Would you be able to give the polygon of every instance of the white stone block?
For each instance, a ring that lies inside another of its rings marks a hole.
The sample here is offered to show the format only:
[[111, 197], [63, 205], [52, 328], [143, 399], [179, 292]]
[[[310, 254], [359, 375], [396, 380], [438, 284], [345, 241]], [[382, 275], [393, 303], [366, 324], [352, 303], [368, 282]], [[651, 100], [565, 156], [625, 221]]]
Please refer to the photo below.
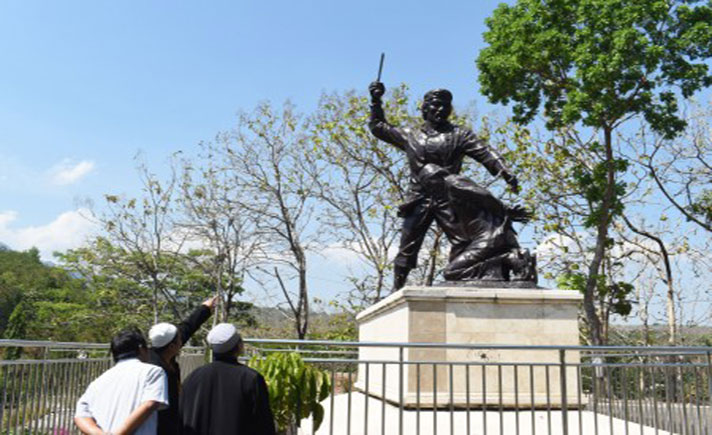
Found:
[[[560, 350], [509, 349], [505, 346], [574, 346], [579, 344], [578, 311], [582, 297], [578, 292], [566, 290], [493, 288], [482, 289], [459, 287], [417, 287], [407, 286], [357, 315], [360, 342], [461, 344], [490, 346], [503, 345], [501, 349], [476, 348], [460, 349], [453, 347], [403, 347], [360, 347], [359, 359], [375, 363], [359, 365], [357, 388], [393, 403], [403, 402], [407, 407], [473, 406], [500, 407], [561, 407], [563, 403], [561, 389]], [[578, 395], [579, 383], [576, 366], [566, 366], [566, 406], [572, 407], [580, 406]], [[579, 364], [580, 358], [578, 351], [565, 351], [566, 364]]]

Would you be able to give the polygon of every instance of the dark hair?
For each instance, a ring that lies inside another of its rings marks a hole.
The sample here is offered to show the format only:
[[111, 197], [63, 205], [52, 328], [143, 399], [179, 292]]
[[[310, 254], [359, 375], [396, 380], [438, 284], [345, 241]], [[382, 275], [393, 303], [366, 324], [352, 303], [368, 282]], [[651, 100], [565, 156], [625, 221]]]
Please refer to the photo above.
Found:
[[114, 361], [117, 362], [123, 359], [138, 357], [139, 349], [147, 347], [147, 343], [143, 335], [138, 328], [133, 327], [123, 330], [113, 337], [111, 341], [110, 347]]

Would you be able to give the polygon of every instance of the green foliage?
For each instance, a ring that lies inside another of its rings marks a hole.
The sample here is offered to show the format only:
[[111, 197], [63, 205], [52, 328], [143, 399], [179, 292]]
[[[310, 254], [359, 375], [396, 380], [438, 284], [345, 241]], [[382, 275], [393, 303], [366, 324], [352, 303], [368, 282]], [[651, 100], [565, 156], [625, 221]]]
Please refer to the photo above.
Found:
[[80, 279], [74, 277], [62, 268], [46, 265], [41, 262], [37, 250], [33, 249], [25, 252], [0, 251], [0, 293], [3, 303], [2, 320], [7, 326], [2, 332], [5, 338], [65, 341], [93, 341], [98, 326], [90, 320], [92, 309], [92, 296]]
[[[599, 300], [607, 311], [626, 317], [632, 310], [632, 305], [630, 298], [634, 293], [634, 288], [632, 284], [624, 282], [620, 282], [608, 283], [604, 275], [597, 275], [596, 286], [596, 293]], [[562, 289], [566, 289], [577, 290], [583, 293], [585, 289], [587, 276], [580, 273], [570, 273], [560, 275], [557, 279], [557, 286]]]
[[[57, 256], [65, 269], [80, 277], [90, 296], [91, 305], [94, 309], [86, 315], [85, 323], [101, 326], [98, 330], [103, 331], [108, 337], [96, 337], [101, 341], [105, 341], [115, 331], [130, 325], [138, 325], [146, 329], [153, 323], [152, 315], [153, 307], [152, 290], [149, 279], [140, 266], [145, 260], [135, 258], [144, 254], [140, 252], [130, 252], [114, 245], [107, 239], [98, 237], [85, 247], [71, 250]], [[162, 286], [165, 290], [164, 297], [158, 300], [159, 321], [178, 322], [207, 298], [215, 292], [215, 278], [205, 271], [211, 269], [212, 255], [203, 251], [192, 250], [187, 253], [167, 253], [157, 258], [171, 264], [157, 263], [157, 270], [170, 267], [172, 273], [162, 278]], [[233, 302], [229, 320], [242, 324], [254, 322], [249, 313], [249, 304]], [[235, 286], [241, 292], [241, 287]]]
[[7, 250], [0, 250], [0, 337], [4, 332], [11, 315], [16, 306], [20, 303], [24, 294], [44, 287], [49, 284], [46, 268], [39, 259], [39, 252], [35, 249], [23, 252], [18, 252]]
[[[358, 341], [358, 330], [355, 318], [355, 312], [349, 310], [337, 301], [335, 300], [328, 303], [329, 308], [339, 310], [335, 312], [323, 313], [312, 316], [312, 324], [310, 333], [308, 338], [312, 340], [345, 341]], [[315, 305], [321, 302], [320, 300], [315, 300]]]
[[[0, 337], [18, 339], [90, 342], [106, 342], [121, 328], [137, 325], [146, 330], [153, 322], [152, 291], [134, 258], [142, 253], [127, 251], [117, 247], [104, 238], [98, 237], [86, 246], [55, 255], [62, 266], [52, 266], [43, 264], [36, 249], [23, 252], [0, 250]], [[178, 322], [216, 290], [214, 280], [205, 270], [211, 258], [197, 250], [168, 259], [167, 255], [160, 258], [171, 261], [173, 273], [164, 280], [172, 305], [167, 298], [160, 300], [160, 320]], [[232, 301], [229, 320], [241, 324], [253, 324], [254, 320], [249, 312], [251, 304]], [[6, 358], [19, 357], [19, 349], [9, 351]]]
[[677, 86], [685, 98], [712, 82], [706, 59], [712, 55], [712, 6], [703, 1], [641, 0], [519, 0], [513, 5], [501, 4], [487, 20], [488, 31], [484, 32], [484, 39], [490, 45], [480, 52], [477, 62], [482, 92], [494, 103], [513, 103], [515, 119], [520, 122], [530, 122], [543, 104], [549, 129], [580, 122], [587, 126], [615, 128], [616, 124], [633, 114], [641, 114], [656, 132], [672, 138], [686, 126], [685, 122], [677, 116], [677, 99], [673, 89]]
[[700, 217], [708, 224], [712, 224], [712, 190], [707, 189], [703, 189], [697, 197], [689, 204], [687, 208], [689, 212], [695, 215]]
[[[603, 201], [608, 183], [608, 162], [596, 162], [591, 170], [587, 165], [578, 165], [574, 166], [572, 175], [576, 188], [590, 205], [590, 212], [584, 221], [584, 226], [588, 228], [595, 228], [597, 224], [601, 221], [605, 212], [602, 208]], [[626, 183], [619, 181], [615, 184], [612, 202], [607, 211], [612, 216], [620, 216], [624, 210], [624, 205], [621, 199], [626, 193]], [[615, 159], [611, 162], [615, 172], [624, 174], [628, 167], [629, 163], [626, 159]]]
[[270, 405], [280, 432], [306, 418], [313, 415], [314, 423], [314, 430], [318, 430], [324, 416], [324, 410], [320, 403], [330, 395], [331, 383], [328, 373], [304, 362], [298, 353], [272, 353], [265, 357], [255, 356], [250, 360], [249, 365], [264, 376], [268, 387]]

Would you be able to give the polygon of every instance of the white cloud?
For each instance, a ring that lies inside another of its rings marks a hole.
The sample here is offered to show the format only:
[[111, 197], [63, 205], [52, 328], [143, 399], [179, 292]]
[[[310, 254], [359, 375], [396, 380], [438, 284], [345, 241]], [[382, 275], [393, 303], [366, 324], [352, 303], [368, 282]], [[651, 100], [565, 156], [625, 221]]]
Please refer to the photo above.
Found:
[[13, 211], [7, 211], [3, 212], [0, 212], [0, 228], [2, 228], [9, 224], [11, 222], [16, 219], [17, 215], [17, 213]]
[[92, 161], [84, 160], [74, 164], [69, 160], [65, 159], [50, 170], [50, 179], [53, 184], [62, 186], [72, 184], [78, 181], [87, 175], [94, 169], [95, 163]]
[[363, 261], [357, 251], [359, 251], [358, 247], [355, 243], [351, 246], [356, 249], [350, 249], [342, 243], [335, 243], [323, 247], [317, 252], [326, 258], [327, 258], [332, 262], [342, 265], [353, 265]]
[[89, 220], [90, 213], [88, 209], [81, 208], [76, 210], [65, 212], [56, 217], [53, 221], [45, 225], [14, 228], [11, 224], [17, 220], [18, 214], [13, 211], [0, 212], [0, 241], [15, 250], [26, 250], [35, 246], [39, 251], [43, 260], [51, 260], [53, 251], [63, 251], [81, 246], [86, 241], [88, 237], [96, 232], [96, 224]]

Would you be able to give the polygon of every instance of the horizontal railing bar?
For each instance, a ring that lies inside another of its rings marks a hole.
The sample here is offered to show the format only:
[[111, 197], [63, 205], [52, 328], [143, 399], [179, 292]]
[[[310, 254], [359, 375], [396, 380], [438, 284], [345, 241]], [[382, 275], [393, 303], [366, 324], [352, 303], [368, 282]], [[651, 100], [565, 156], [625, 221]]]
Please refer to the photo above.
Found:
[[33, 365], [48, 364], [71, 363], [94, 362], [99, 362], [108, 361], [111, 359], [107, 357], [108, 358], [88, 358], [84, 359], [72, 358], [52, 359], [30, 360], [0, 360], [0, 366], [21, 365]]
[[[675, 355], [684, 354], [697, 354], [704, 355], [708, 352], [712, 352], [712, 347], [689, 347], [659, 346], [655, 347], [615, 346], [586, 346], [526, 345], [498, 345], [466, 343], [437, 343], [421, 342], [417, 343], [395, 342], [364, 342], [316, 340], [276, 339], [262, 339], [248, 338], [243, 341], [248, 344], [258, 343], [267, 344], [281, 344], [301, 346], [373, 347], [432, 348], [465, 349], [484, 350], [488, 349], [497, 350], [560, 350], [583, 351], [589, 352], [594, 351], [609, 351], [613, 352], [628, 351], [636, 351], [640, 355], [663, 351], [670, 352]], [[105, 343], [85, 343], [40, 341], [5, 339], [0, 339], [0, 347], [24, 347], [78, 349], [108, 349], [109, 345]]]
[[[451, 365], [456, 366], [525, 366], [543, 367], [546, 366], [557, 367], [561, 364], [557, 362], [548, 363], [536, 362], [529, 363], [525, 362], [477, 362], [430, 360], [409, 361], [405, 360], [371, 360], [349, 359], [336, 359], [314, 358], [303, 358], [303, 362], [322, 363], [345, 364], [372, 364], [376, 365], [380, 364], [395, 365], [399, 364], [408, 365], [440, 365], [447, 366]], [[240, 357], [241, 360], [248, 361], [249, 358]]]
[[[525, 361], [499, 362], [480, 362], [433, 360], [401, 361], [397, 359], [374, 360], [323, 358], [302, 358], [306, 362], [342, 364], [396, 364], [413, 365], [417, 364], [426, 365], [444, 365], [467, 366], [510, 366], [557, 367], [562, 364], [559, 362], [529, 362]], [[601, 363], [597, 364], [577, 363], [572, 362], [564, 364], [568, 367], [610, 367], [614, 368], [627, 367], [648, 367], [671, 368], [675, 367], [690, 368], [706, 368], [707, 364], [684, 364], [680, 363], [640, 364], [633, 363], [629, 364], [623, 363]], [[250, 358], [241, 358], [246, 361]]]
[[[659, 367], [663, 368], [668, 367], [697, 368], [707, 368], [708, 364], [698, 363], [577, 363], [571, 362], [573, 363], [566, 363], [567, 366], [594, 367]], [[529, 364], [524, 363], [525, 365]]]
[[[675, 356], [691, 355], [700, 354], [697, 352], [690, 353], [682, 352], [663, 352], [659, 353], [655, 352], [633, 353], [613, 353], [595, 354], [586, 352], [581, 355], [582, 358], [594, 358], [598, 357], [602, 358], [623, 357], [639, 357], [643, 356], [648, 357], [659, 357], [666, 356], [664, 357]], [[702, 354], [706, 354], [705, 350]]]
[[634, 350], [646, 354], [652, 351], [669, 351], [677, 354], [688, 353], [704, 355], [708, 352], [712, 352], [712, 347], [678, 347], [670, 346], [648, 347], [620, 346], [566, 346], [544, 345], [497, 345], [446, 343], [434, 343], [422, 342], [418, 343], [396, 342], [341, 342], [318, 340], [274, 339], [252, 339], [243, 340], [249, 344], [255, 343], [272, 344], [288, 344], [304, 346], [309, 345], [331, 345], [345, 347], [393, 347], [416, 348], [438, 348], [461, 349], [491, 349], [514, 350], [567, 350], [590, 351], [594, 350], [603, 351], [613, 351]]
[[0, 339], [0, 347], [24, 347], [61, 349], [109, 349], [109, 343], [88, 343], [66, 342], [39, 341], [7, 339]]
[[349, 355], [358, 354], [358, 351], [341, 351], [319, 350], [312, 350], [301, 348], [296, 349], [284, 348], [260, 348], [254, 347], [253, 349], [257, 351], [264, 352], [286, 352], [309, 353], [332, 354], [347, 354]]

